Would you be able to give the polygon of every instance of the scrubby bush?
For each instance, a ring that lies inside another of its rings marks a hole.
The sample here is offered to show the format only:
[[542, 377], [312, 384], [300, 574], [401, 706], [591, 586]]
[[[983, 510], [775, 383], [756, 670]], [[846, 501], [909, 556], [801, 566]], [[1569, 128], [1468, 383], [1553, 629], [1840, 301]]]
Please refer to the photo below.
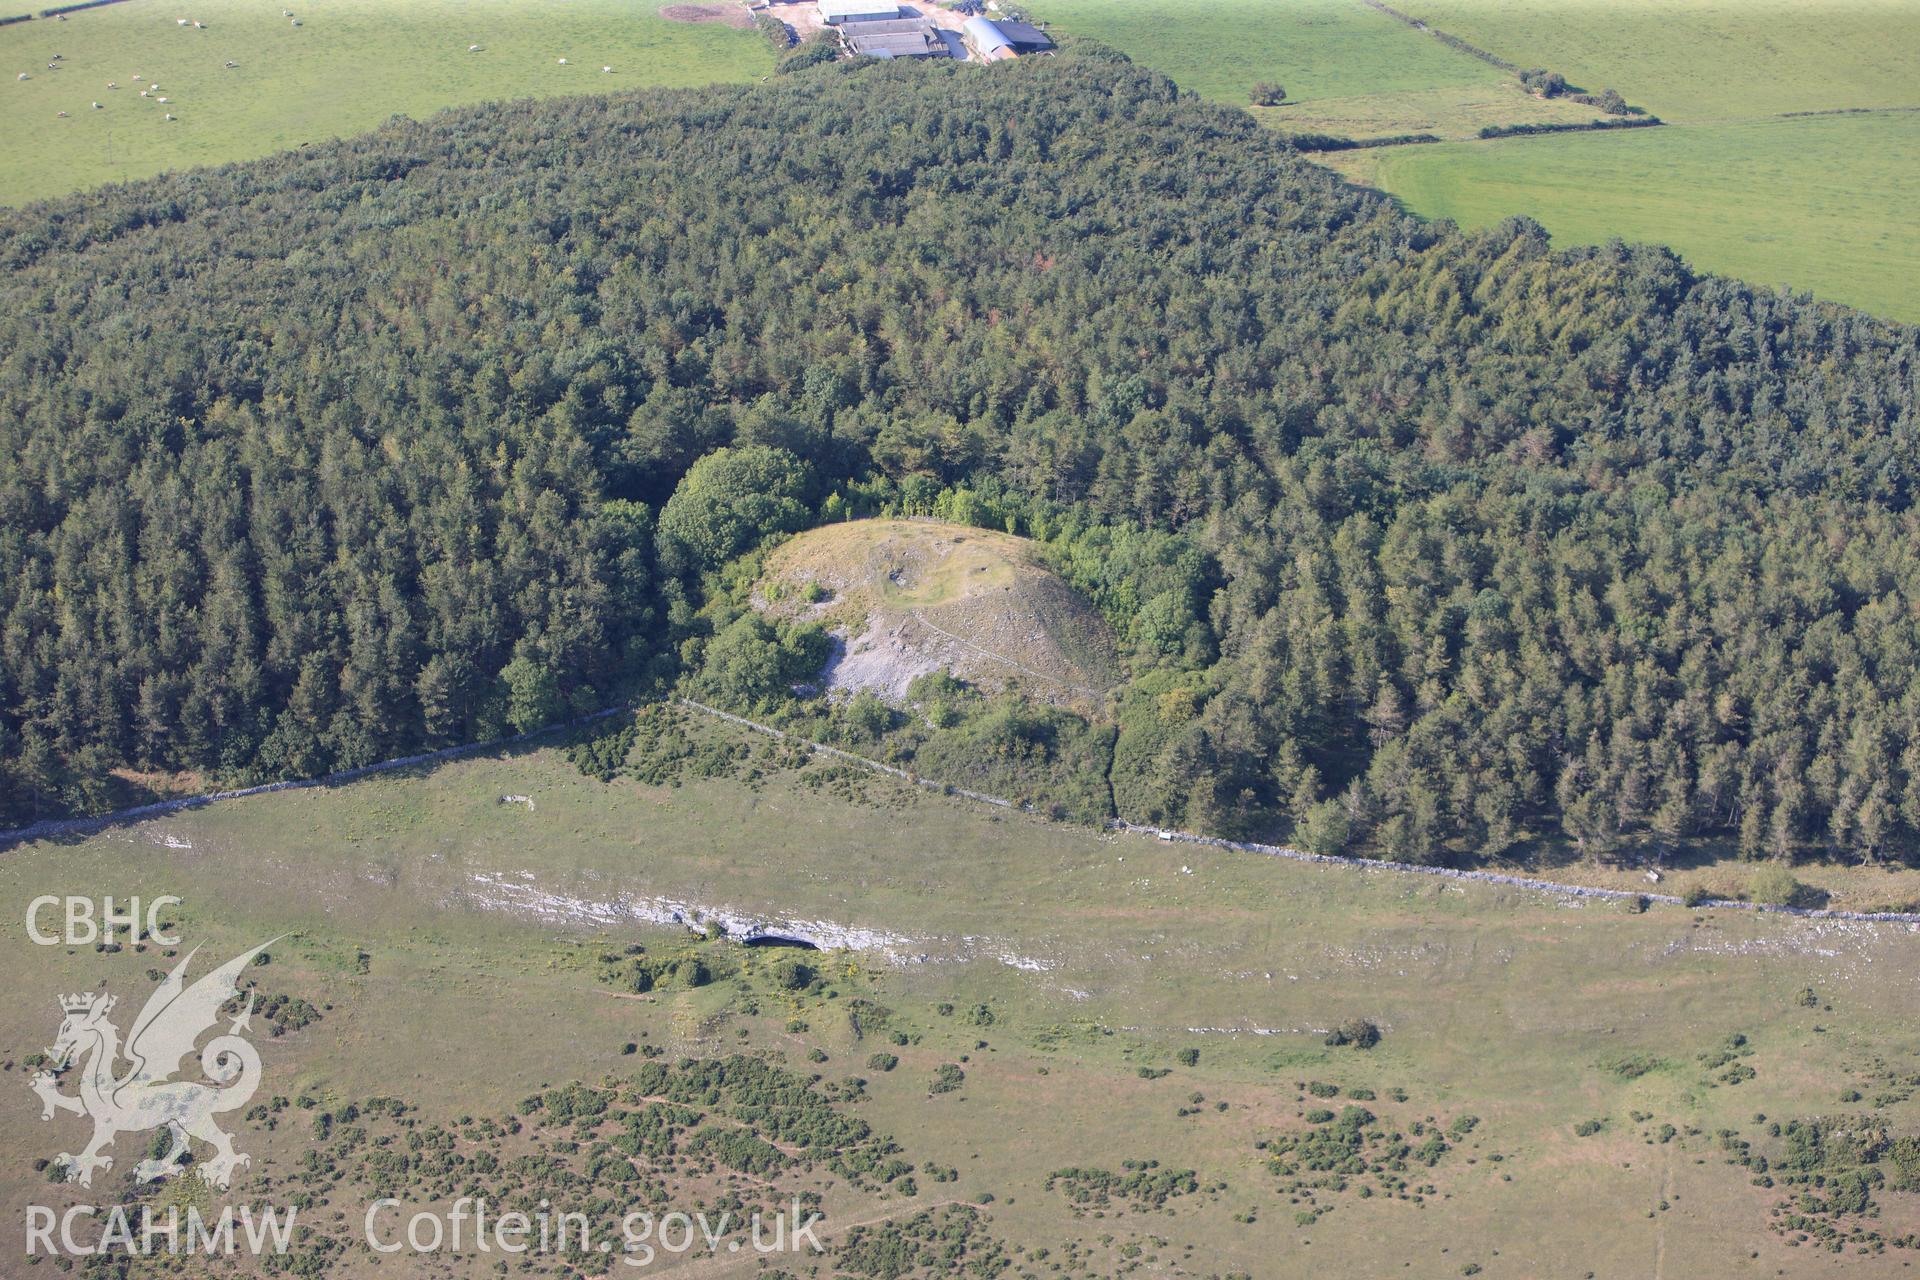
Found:
[[815, 981], [817, 975], [813, 965], [794, 957], [781, 958], [773, 967], [772, 976], [776, 986], [788, 991], [797, 991], [805, 989]]
[[1325, 1043], [1331, 1046], [1348, 1046], [1361, 1049], [1370, 1049], [1379, 1043], [1381, 1034], [1377, 1026], [1369, 1020], [1356, 1018], [1342, 1023], [1325, 1037]]
[[1752, 901], [1776, 905], [1799, 906], [1813, 894], [1810, 888], [1796, 878], [1786, 866], [1770, 865], [1756, 871], [1748, 881], [1748, 895]]
[[823, 30], [797, 46], [776, 64], [776, 73], [789, 74], [836, 61], [840, 55], [836, 34], [829, 30]]

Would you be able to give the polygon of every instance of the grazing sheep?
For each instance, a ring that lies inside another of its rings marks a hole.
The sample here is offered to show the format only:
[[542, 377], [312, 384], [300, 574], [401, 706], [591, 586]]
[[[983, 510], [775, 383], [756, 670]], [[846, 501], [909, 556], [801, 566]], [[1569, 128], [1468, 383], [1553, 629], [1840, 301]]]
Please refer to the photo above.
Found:
[[301, 21], [297, 18], [291, 19], [291, 25], [296, 28], [302, 26]]
[[63, 110], [57, 113], [57, 118], [63, 119], [68, 118], [69, 113]]
[[188, 19], [180, 18], [177, 21], [177, 25], [182, 26], [187, 26], [189, 21]]
[[610, 66], [603, 66], [602, 70], [604, 74], [605, 73], [611, 73], [614, 69]]
[[18, 74], [17, 79], [21, 81], [25, 81], [31, 79], [28, 73], [23, 72]]
[[225, 64], [226, 69], [231, 69], [236, 68], [239, 64], [232, 60], [228, 60]]
[[558, 60], [558, 65], [568, 65], [568, 59], [564, 57], [560, 57]]
[[110, 90], [117, 90], [119, 86], [118, 86], [117, 82], [107, 82], [106, 87]]
[[103, 104], [98, 101], [93, 101], [91, 104], [91, 109], [97, 110], [102, 109]]
[[166, 113], [163, 118], [167, 121], [173, 121], [177, 118], [171, 113]]
[[473, 52], [481, 51], [482, 46], [478, 44], [470, 44], [468, 51]]
[[171, 101], [166, 97], [162, 96], [157, 99], [158, 103], [165, 104]]

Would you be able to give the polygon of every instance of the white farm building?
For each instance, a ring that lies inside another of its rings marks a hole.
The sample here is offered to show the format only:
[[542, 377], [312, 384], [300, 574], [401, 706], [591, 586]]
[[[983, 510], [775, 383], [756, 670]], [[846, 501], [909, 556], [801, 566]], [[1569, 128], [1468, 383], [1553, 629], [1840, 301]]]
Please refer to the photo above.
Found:
[[897, 19], [902, 16], [899, 3], [886, 3], [881, 0], [818, 0], [818, 12], [823, 23], [833, 26], [858, 22]]

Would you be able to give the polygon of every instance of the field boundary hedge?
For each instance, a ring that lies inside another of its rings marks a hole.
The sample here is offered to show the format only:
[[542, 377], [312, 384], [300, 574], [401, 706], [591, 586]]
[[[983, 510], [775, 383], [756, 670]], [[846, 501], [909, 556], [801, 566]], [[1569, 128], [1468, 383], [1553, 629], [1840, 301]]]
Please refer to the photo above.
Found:
[[1613, 117], [1585, 123], [1528, 123], [1484, 126], [1476, 135], [1483, 140], [1516, 137], [1585, 132], [1599, 132], [1664, 126], [1665, 122], [1657, 116]]
[[1379, 12], [1430, 36], [1451, 48], [1515, 75], [1522, 70], [1519, 66], [1473, 44], [1430, 25], [1379, 0], [1362, 0], [1365, 4]]
[[1380, 147], [1434, 143], [1444, 141], [1441, 137], [1430, 133], [1400, 134], [1364, 139], [1354, 139], [1336, 135], [1312, 133], [1293, 134], [1281, 133], [1280, 137], [1297, 151], [1312, 153], [1370, 149]]

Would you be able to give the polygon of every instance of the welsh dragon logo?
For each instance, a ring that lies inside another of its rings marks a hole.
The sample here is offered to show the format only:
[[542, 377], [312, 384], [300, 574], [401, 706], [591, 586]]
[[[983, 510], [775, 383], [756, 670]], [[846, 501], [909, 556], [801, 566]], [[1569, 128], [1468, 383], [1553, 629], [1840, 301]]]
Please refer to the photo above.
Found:
[[[201, 1070], [211, 1083], [175, 1080], [182, 1058], [194, 1051], [196, 1041], [219, 1020], [221, 1008], [236, 994], [238, 976], [270, 942], [241, 955], [187, 987], [184, 975], [198, 948], [180, 961], [148, 999], [122, 1045], [119, 1030], [108, 1017], [118, 1001], [101, 991], [59, 997], [63, 1018], [55, 1044], [47, 1051], [54, 1068], [34, 1075], [30, 1085], [43, 1101], [43, 1121], [60, 1111], [89, 1116], [94, 1124], [92, 1139], [82, 1153], [61, 1155], [69, 1180], [90, 1186], [94, 1171], [112, 1168], [113, 1157], [102, 1153], [121, 1134], [168, 1128], [173, 1146], [161, 1158], [141, 1160], [134, 1168], [136, 1181], [151, 1182], [176, 1172], [191, 1137], [214, 1147], [214, 1157], [198, 1166], [199, 1175], [210, 1185], [226, 1189], [236, 1168], [251, 1162], [215, 1122], [215, 1116], [244, 1107], [260, 1085], [261, 1063], [257, 1050], [240, 1033], [249, 1030], [255, 1001], [250, 991], [245, 1010], [200, 1052]], [[77, 1097], [59, 1093], [56, 1072], [75, 1065], [79, 1088]]]

